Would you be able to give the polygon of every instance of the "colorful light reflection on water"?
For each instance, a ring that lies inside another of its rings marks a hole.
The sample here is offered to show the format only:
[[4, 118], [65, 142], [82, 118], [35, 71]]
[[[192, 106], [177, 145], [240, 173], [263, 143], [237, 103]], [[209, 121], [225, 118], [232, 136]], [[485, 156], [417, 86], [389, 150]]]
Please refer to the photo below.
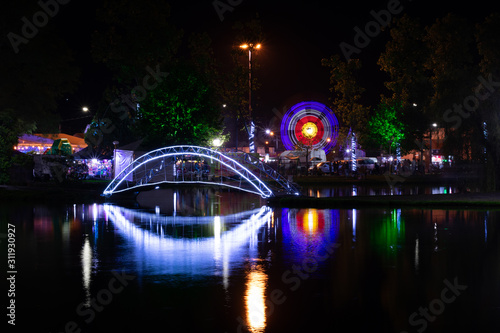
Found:
[[[25, 222], [18, 224], [19, 255], [25, 281], [19, 288], [19, 314], [30, 313], [44, 331], [63, 331], [67, 320], [75, 320], [83, 331], [98, 332], [97, 324], [125, 331], [133, 326], [136, 331], [156, 329], [159, 317], [165, 325], [180, 324], [187, 331], [245, 332], [305, 331], [309, 324], [328, 328], [335, 332], [339, 325], [352, 325], [354, 331], [369, 331], [370, 327], [388, 332], [417, 331], [408, 321], [410, 315], [440, 295], [444, 279], [451, 281], [456, 277], [469, 288], [429, 326], [429, 331], [445, 332], [447, 328], [481, 328], [488, 328], [498, 321], [500, 294], [498, 287], [500, 273], [498, 269], [500, 220], [496, 211], [402, 209], [272, 209], [265, 206], [234, 211], [229, 208], [231, 198], [227, 195], [227, 203], [218, 196], [215, 203], [208, 199], [195, 212], [204, 216], [182, 216], [182, 196], [173, 195], [160, 209], [133, 209], [112, 205], [39, 206], [13, 211]], [[136, 277], [103, 311], [96, 314], [96, 326], [87, 325], [74, 310], [80, 303], [87, 305], [103, 289], [107, 289], [113, 271], [123, 271]], [[330, 253], [325, 250], [331, 244], [338, 245]]]
[[317, 209], [283, 209], [281, 214], [283, 223], [283, 240], [285, 252], [289, 254], [295, 261], [299, 261], [308, 258], [316, 256], [325, 248], [335, 243], [339, 233], [339, 210]]
[[387, 259], [395, 259], [397, 252], [404, 244], [405, 240], [405, 222], [401, 215], [401, 209], [394, 209], [385, 213], [381, 219], [380, 223], [377, 224], [376, 229], [371, 232], [371, 238], [373, 245], [379, 253]]

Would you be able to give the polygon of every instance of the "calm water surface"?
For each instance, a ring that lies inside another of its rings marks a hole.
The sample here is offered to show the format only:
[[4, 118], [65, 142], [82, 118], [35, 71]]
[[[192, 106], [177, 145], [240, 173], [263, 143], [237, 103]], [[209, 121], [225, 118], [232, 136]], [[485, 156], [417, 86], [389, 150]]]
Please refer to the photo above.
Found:
[[16, 301], [16, 329], [36, 327], [37, 332], [395, 332], [498, 332], [500, 327], [500, 217], [498, 211], [401, 209], [271, 209], [253, 195], [234, 192], [215, 192], [207, 190], [159, 190], [140, 194], [137, 207], [123, 207], [113, 204], [75, 205], [11, 205], [1, 207], [2, 224], [16, 223], [17, 268]]

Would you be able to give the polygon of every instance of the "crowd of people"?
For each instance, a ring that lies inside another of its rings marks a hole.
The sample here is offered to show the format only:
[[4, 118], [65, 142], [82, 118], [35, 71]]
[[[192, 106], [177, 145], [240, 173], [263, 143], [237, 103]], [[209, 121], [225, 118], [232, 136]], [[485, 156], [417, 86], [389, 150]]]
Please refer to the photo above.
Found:
[[399, 175], [402, 174], [406, 175], [425, 174], [425, 165], [417, 160], [409, 160], [405, 159], [400, 161], [387, 159], [387, 160], [370, 163], [360, 162], [363, 160], [358, 160], [357, 163], [356, 170], [352, 172], [351, 161], [345, 160], [327, 162], [318, 168], [318, 164], [308, 167], [299, 163], [291, 163], [276, 165], [275, 167], [284, 175], [325, 175], [352, 176], [380, 175], [385, 174], [388, 172]]
[[175, 176], [179, 179], [186, 177], [193, 177], [197, 179], [206, 179], [210, 172], [210, 166], [205, 159], [202, 161], [178, 161], [175, 165]]

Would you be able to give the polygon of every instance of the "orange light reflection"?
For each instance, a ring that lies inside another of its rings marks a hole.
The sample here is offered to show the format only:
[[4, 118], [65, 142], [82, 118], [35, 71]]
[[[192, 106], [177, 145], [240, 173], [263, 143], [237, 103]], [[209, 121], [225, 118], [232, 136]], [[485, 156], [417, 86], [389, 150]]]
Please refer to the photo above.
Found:
[[266, 316], [265, 293], [268, 276], [262, 271], [262, 268], [256, 267], [249, 272], [247, 282], [247, 289], [245, 295], [245, 301], [247, 324], [249, 328], [252, 332], [264, 332], [266, 325]]

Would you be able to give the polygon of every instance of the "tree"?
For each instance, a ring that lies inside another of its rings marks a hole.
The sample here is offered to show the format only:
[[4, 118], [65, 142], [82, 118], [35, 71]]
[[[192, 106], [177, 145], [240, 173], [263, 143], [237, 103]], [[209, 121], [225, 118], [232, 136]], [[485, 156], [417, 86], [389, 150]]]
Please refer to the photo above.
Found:
[[405, 15], [396, 21], [390, 32], [391, 39], [387, 43], [384, 51], [377, 62], [382, 71], [388, 74], [389, 78], [385, 85], [392, 94], [388, 97], [382, 97], [382, 105], [399, 105], [401, 109], [399, 115], [405, 131], [405, 135], [401, 142], [402, 151], [409, 151], [413, 149], [423, 149], [424, 135], [428, 130], [430, 121], [430, 97], [433, 93], [429, 77], [431, 72], [423, 66], [431, 51], [424, 40], [425, 34], [425, 29], [417, 19], [413, 19]]
[[23, 24], [28, 26], [28, 22], [19, 20], [28, 13], [33, 13], [40, 9], [35, 2], [21, 0], [4, 2], [0, 17], [1, 36], [8, 37], [0, 39], [0, 75], [1, 79], [0, 84], [0, 183], [6, 183], [9, 179], [8, 172], [11, 165], [15, 147], [21, 134], [35, 131], [48, 133], [58, 131], [59, 117], [56, 113], [58, 101], [66, 94], [73, 91], [76, 87], [79, 75], [79, 70], [73, 63], [73, 58], [68, 47], [56, 34], [50, 22], [45, 27], [39, 29], [33, 25], [29, 34], [24, 33]]
[[13, 164], [13, 157], [14, 151], [13, 147], [17, 145], [20, 133], [27, 132], [31, 133], [34, 128], [34, 124], [26, 124], [20, 119], [14, 116], [12, 110], [2, 110], [0, 113], [0, 184], [8, 183], [10, 179], [9, 174], [11, 168]]
[[368, 128], [370, 139], [374, 142], [383, 147], [389, 147], [394, 153], [399, 146], [405, 136], [405, 126], [401, 120], [402, 116], [402, 107], [400, 103], [391, 105], [380, 103], [368, 122]]
[[182, 144], [201, 145], [210, 145], [213, 139], [220, 136], [222, 131], [220, 109], [212, 91], [211, 84], [191, 66], [183, 64], [178, 66], [169, 73], [169, 77], [160, 84], [157, 88], [150, 92], [140, 106], [135, 126], [135, 130], [138, 136], [144, 138], [143, 146], [147, 148], [157, 148], [170, 145]]
[[134, 86], [141, 84], [145, 74], [144, 70], [148, 66], [153, 68], [158, 65], [166, 71], [172, 64], [181, 42], [182, 33], [170, 23], [170, 5], [164, 1], [158, 0], [135, 1], [131, 0], [116, 1], [106, 0], [98, 11], [96, 16], [103, 25], [92, 35], [92, 55], [95, 61], [103, 63], [113, 72], [119, 84], [124, 85], [128, 94]]
[[51, 22], [42, 28], [33, 29], [30, 39], [24, 37], [22, 33], [23, 22], [20, 18], [31, 12], [35, 12], [41, 9], [33, 2], [21, 0], [6, 2], [0, 14], [2, 37], [14, 34], [23, 39], [23, 43], [18, 45], [7, 38], [1, 38], [0, 43], [0, 75], [2, 79], [0, 83], [0, 111], [6, 112], [28, 127], [18, 129], [23, 132], [35, 128], [41, 132], [50, 132], [57, 131], [59, 122], [59, 116], [55, 114], [59, 100], [66, 94], [72, 92], [77, 86], [79, 75], [79, 69], [73, 64], [74, 60], [68, 47], [64, 41], [58, 37]]
[[469, 118], [457, 127], [450, 119], [458, 112], [459, 116], [463, 116], [463, 111], [458, 110], [463, 106], [469, 108], [467, 98], [473, 90], [479, 70], [473, 61], [474, 44], [473, 29], [468, 21], [453, 14], [449, 14], [426, 28], [427, 34], [424, 40], [432, 50], [424, 65], [430, 72], [430, 80], [433, 89], [433, 93], [430, 103], [431, 122], [437, 122], [441, 128], [445, 128], [446, 134], [442, 150], [445, 155], [454, 155], [456, 160], [479, 161], [482, 157], [482, 143], [479, 139], [482, 135], [482, 126], [477, 113], [472, 113], [466, 117]]
[[[352, 142], [356, 143], [365, 132], [369, 109], [361, 104], [361, 96], [365, 89], [358, 84], [355, 74], [361, 67], [360, 61], [356, 59], [352, 59], [345, 62], [341, 60], [339, 55], [335, 55], [327, 59], [322, 59], [322, 65], [330, 69], [330, 90], [334, 97], [330, 98], [337, 116], [340, 122], [339, 137], [338, 142], [343, 142], [347, 140], [350, 132], [352, 136]], [[353, 166], [355, 170], [354, 154], [351, 154]]]
[[[500, 114], [498, 111], [498, 106], [500, 102], [500, 92], [498, 88], [494, 89], [490, 86], [490, 90], [487, 90], [487, 94], [481, 102], [478, 112], [484, 125], [483, 129], [484, 131], [480, 137], [484, 139], [486, 151], [487, 173], [489, 188], [497, 191], [500, 187]], [[480, 70], [483, 77], [492, 79], [492, 81], [498, 82], [500, 77], [500, 37], [498, 34], [500, 27], [500, 13], [494, 13], [485, 18], [484, 22], [477, 25], [475, 36], [479, 53], [481, 57], [480, 64]]]
[[440, 128], [445, 128], [446, 134], [442, 152], [447, 155], [454, 155], [456, 159], [478, 160], [478, 156], [482, 127], [477, 115], [467, 115], [467, 122], [462, 122], [460, 126], [455, 126], [451, 119], [464, 114], [460, 109], [462, 102], [472, 93], [478, 70], [473, 61], [473, 30], [469, 22], [453, 14], [449, 14], [426, 27], [422, 27], [419, 21], [405, 16], [398, 20], [391, 30], [391, 38], [378, 62], [382, 70], [389, 75], [390, 81], [386, 82], [386, 87], [392, 92], [392, 96], [382, 99], [387, 105], [401, 100], [403, 110], [401, 119], [407, 131], [402, 146], [405, 151], [417, 148], [424, 149], [424, 138], [429, 135], [432, 123], [437, 123]]
[[122, 145], [138, 140], [131, 130], [137, 117], [137, 108], [151, 91], [155, 89], [168, 75], [168, 71], [175, 66], [177, 53], [182, 40], [182, 32], [170, 23], [170, 6], [166, 2], [159, 0], [149, 0], [141, 2], [126, 0], [118, 2], [108, 0], [103, 2], [97, 13], [97, 17], [101, 24], [92, 37], [92, 54], [94, 61], [105, 64], [108, 69], [112, 72], [114, 81], [106, 91], [104, 99], [95, 115], [89, 129], [85, 135], [87, 143], [97, 156], [108, 154], [114, 149], [113, 141], [119, 141]]
[[212, 40], [206, 32], [201, 33], [193, 33], [188, 40], [188, 46], [190, 54], [190, 62], [198, 73], [203, 77], [211, 82], [219, 98], [221, 94], [221, 89], [219, 79], [219, 72], [212, 45]]
[[433, 90], [433, 94], [430, 103], [430, 111], [433, 118], [435, 118], [430, 120], [442, 119], [443, 112], [456, 102], [464, 99], [471, 92], [471, 84], [477, 75], [477, 68], [474, 68], [472, 57], [473, 28], [468, 21], [453, 14], [449, 14], [441, 19], [437, 19], [435, 23], [427, 27], [424, 41], [427, 45], [427, 49], [431, 50], [426, 60], [423, 64], [430, 74], [430, 80]]

